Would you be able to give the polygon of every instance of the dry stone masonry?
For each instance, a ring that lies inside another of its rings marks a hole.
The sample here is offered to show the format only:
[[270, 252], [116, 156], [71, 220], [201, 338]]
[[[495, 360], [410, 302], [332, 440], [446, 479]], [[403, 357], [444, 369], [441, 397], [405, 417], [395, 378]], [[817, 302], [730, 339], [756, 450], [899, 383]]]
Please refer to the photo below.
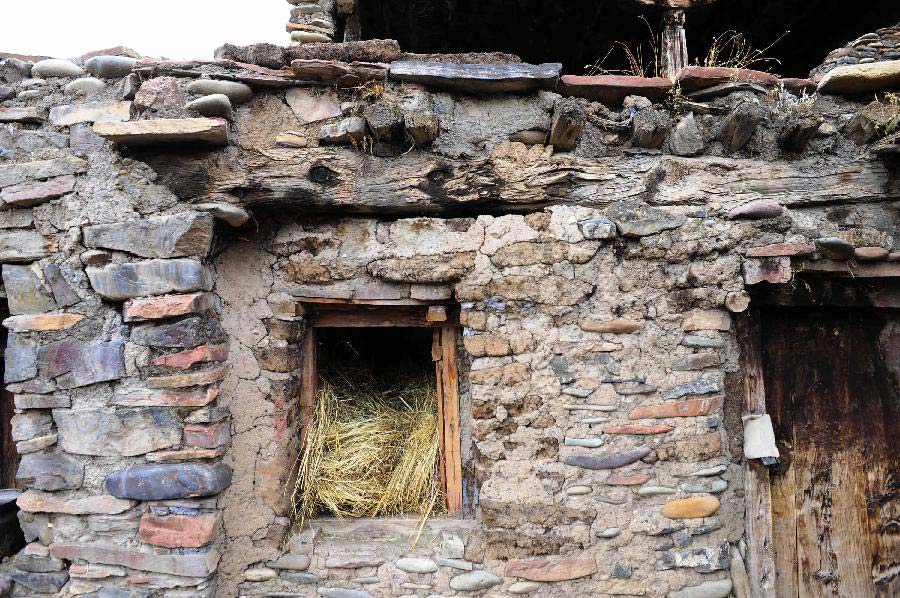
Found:
[[[797, 282], [812, 271], [900, 277], [900, 187], [891, 143], [876, 151], [900, 121], [900, 112], [880, 94], [899, 87], [890, 29], [862, 38], [822, 80], [785, 79], [755, 71], [687, 66], [670, 79], [563, 75], [559, 64], [524, 65], [508, 55], [412, 56], [387, 40], [358, 41], [354, 1], [291, 2], [290, 46], [223, 46], [213, 61], [167, 61], [110, 53], [73, 60], [0, 61], [0, 261], [8, 309], [4, 380], [16, 399], [12, 430], [19, 455], [19, 520], [29, 546], [0, 567], [0, 594], [156, 598], [587, 595], [702, 597], [746, 596], [741, 364], [733, 315], [748, 309], [750, 284]], [[419, 534], [414, 520], [314, 521], [301, 530], [291, 526], [288, 492], [298, 451], [299, 391], [307, 302], [459, 305], [463, 330], [460, 363], [464, 517], [429, 519]]]

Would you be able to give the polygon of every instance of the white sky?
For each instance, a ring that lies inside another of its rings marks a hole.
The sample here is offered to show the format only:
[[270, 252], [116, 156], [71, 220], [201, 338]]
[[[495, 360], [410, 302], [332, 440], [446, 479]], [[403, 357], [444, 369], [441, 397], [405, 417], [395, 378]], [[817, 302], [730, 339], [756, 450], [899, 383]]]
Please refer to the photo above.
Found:
[[89, 51], [121, 45], [129, 47], [145, 56], [173, 58], [211, 58], [215, 48], [227, 42], [243, 45], [259, 42], [269, 42], [287, 46], [289, 38], [285, 30], [291, 7], [285, 0], [153, 0], [146, 2], [131, 0], [0, 0], [0, 52], [40, 55], [64, 58], [76, 57]]

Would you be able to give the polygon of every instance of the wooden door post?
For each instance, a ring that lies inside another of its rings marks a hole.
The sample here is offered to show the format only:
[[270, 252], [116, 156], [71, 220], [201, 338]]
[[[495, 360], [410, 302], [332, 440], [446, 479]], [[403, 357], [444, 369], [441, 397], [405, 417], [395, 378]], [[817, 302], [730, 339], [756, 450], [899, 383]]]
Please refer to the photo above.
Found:
[[660, 52], [661, 68], [660, 76], [667, 77], [674, 82], [680, 69], [688, 65], [688, 57], [685, 30], [685, 11], [674, 9], [666, 11], [663, 18], [663, 29], [661, 36]]

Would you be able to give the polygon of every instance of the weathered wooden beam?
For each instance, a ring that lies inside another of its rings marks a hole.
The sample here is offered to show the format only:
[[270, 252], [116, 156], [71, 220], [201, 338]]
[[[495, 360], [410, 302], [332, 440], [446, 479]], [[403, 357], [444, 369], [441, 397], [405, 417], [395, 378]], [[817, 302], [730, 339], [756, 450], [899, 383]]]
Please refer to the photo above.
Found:
[[251, 207], [291, 207], [316, 212], [403, 214], [455, 214], [479, 211], [523, 211], [560, 202], [602, 208], [621, 200], [636, 199], [655, 205], [720, 205], [723, 212], [749, 201], [767, 199], [794, 208], [853, 202], [892, 201], [900, 198], [900, 180], [880, 161], [813, 159], [789, 162], [771, 162], [708, 157], [689, 158], [644, 155], [587, 160], [561, 155], [526, 163], [504, 158], [456, 160], [416, 151], [397, 158], [381, 158], [348, 148], [283, 149], [198, 156], [146, 154], [143, 158], [160, 173], [161, 180], [184, 200], [226, 201]]
[[683, 10], [675, 9], [666, 12], [663, 18], [663, 30], [661, 34], [661, 74], [671, 80], [675, 80], [679, 71], [688, 64], [688, 56], [685, 29], [685, 14]]
[[423, 84], [432, 87], [471, 93], [511, 93], [532, 91], [540, 89], [555, 89], [562, 66], [559, 62], [534, 65], [525, 63], [495, 64], [449, 63], [414, 61], [394, 61], [390, 67], [390, 78], [400, 81]]
[[136, 63], [133, 71], [147, 78], [159, 76], [171, 76], [199, 78], [203, 76], [209, 76], [217, 79], [237, 81], [261, 87], [281, 88], [301, 85], [303, 81], [298, 81], [290, 69], [273, 69], [247, 63], [243, 63], [225, 59], [211, 60], [188, 60], [184, 61], [145, 59]]

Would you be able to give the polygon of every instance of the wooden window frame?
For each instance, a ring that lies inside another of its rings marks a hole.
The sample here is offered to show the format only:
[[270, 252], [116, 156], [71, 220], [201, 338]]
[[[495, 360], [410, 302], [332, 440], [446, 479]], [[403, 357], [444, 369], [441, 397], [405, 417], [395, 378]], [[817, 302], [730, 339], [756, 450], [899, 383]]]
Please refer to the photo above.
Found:
[[429, 328], [433, 329], [431, 357], [435, 365], [438, 402], [438, 423], [440, 446], [438, 469], [449, 515], [458, 517], [462, 512], [462, 479], [460, 406], [457, 359], [460, 330], [458, 322], [458, 309], [451, 306], [417, 305], [364, 305], [345, 303], [314, 303], [306, 307], [307, 329], [303, 339], [300, 393], [300, 446], [305, 444], [308, 425], [314, 418], [319, 380], [316, 340], [316, 330], [322, 328], [356, 328], [379, 327]]

